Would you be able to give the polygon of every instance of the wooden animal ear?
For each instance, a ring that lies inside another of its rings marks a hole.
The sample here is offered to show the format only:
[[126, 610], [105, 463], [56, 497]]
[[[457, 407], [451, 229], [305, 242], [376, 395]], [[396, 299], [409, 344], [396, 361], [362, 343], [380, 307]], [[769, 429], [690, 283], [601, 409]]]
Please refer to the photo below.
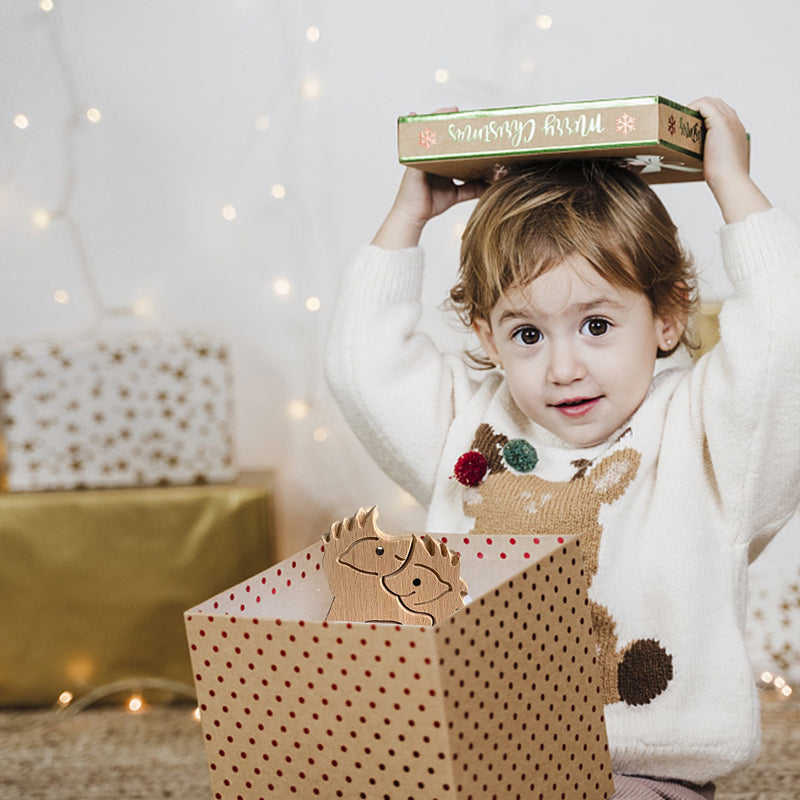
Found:
[[374, 533], [380, 534], [377, 526], [378, 510], [376, 505], [369, 508], [360, 507], [352, 518], [347, 518], [334, 522], [331, 526], [330, 531], [322, 536], [322, 539], [326, 544], [332, 541], [336, 542], [345, 536], [351, 534], [355, 531], [362, 531], [371, 528]]
[[[430, 534], [425, 534], [420, 540], [419, 537], [413, 537], [421, 542], [428, 555], [432, 557], [436, 556], [437, 552], [441, 543], [436, 541]], [[441, 550], [439, 550], [439, 551], [441, 555]]]

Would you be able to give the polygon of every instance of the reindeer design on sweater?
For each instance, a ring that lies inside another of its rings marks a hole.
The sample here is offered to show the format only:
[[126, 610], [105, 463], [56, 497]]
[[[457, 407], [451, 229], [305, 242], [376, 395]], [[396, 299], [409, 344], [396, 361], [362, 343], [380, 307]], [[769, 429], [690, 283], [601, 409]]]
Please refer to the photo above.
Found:
[[[508, 470], [503, 452], [511, 444], [511, 452], [518, 452], [524, 443], [495, 433], [489, 425], [483, 423], [477, 430], [471, 452], [482, 455], [485, 465], [482, 480], [473, 480], [464, 497], [463, 508], [466, 515], [475, 518], [474, 533], [479, 534], [496, 534], [503, 531], [536, 535], [580, 535], [588, 586], [598, 570], [598, 556], [603, 529], [599, 517], [601, 506], [612, 504], [622, 497], [638, 471], [642, 455], [632, 448], [617, 449], [596, 463], [582, 460], [573, 463], [577, 471], [571, 480], [564, 482], [547, 481], [529, 472], [521, 474]], [[646, 705], [664, 691], [673, 677], [672, 658], [655, 639], [640, 639], [620, 647], [616, 630], [616, 622], [607, 608], [589, 600], [601, 671], [603, 701], [607, 704], [622, 701], [630, 705]]]
[[368, 510], [360, 509], [356, 515], [333, 524], [329, 533], [324, 535], [325, 549], [323, 563], [334, 597], [326, 619], [355, 622], [386, 622], [398, 624], [431, 625], [462, 607], [467, 588], [460, 576], [460, 556], [429, 535], [393, 536], [383, 533], [377, 526], [378, 510], [374, 507]]

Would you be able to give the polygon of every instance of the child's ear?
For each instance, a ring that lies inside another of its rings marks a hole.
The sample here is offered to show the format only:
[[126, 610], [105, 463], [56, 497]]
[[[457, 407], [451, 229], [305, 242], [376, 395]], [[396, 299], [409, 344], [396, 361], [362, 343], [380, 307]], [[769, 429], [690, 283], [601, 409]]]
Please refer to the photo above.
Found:
[[657, 318], [656, 323], [656, 335], [658, 348], [665, 353], [669, 353], [679, 345], [687, 324], [687, 313], [680, 311], [663, 315]]
[[473, 321], [473, 329], [478, 338], [483, 349], [489, 358], [497, 366], [502, 367], [500, 356], [496, 344], [494, 335], [490, 323], [486, 320], [478, 318]]

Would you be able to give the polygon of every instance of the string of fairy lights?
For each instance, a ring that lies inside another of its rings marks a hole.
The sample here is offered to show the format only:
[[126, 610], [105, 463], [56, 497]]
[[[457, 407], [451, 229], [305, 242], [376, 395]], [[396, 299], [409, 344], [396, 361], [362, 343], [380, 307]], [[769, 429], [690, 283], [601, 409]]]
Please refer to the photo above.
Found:
[[[149, 320], [154, 317], [154, 296], [146, 293], [121, 306], [112, 306], [105, 302], [97, 282], [91, 256], [85, 241], [80, 216], [74, 206], [74, 193], [77, 177], [76, 146], [85, 126], [100, 126], [104, 120], [103, 110], [86, 102], [69, 49], [61, 16], [61, 4], [55, 0], [39, 0], [38, 7], [48, 34], [52, 53], [59, 67], [71, 108], [64, 135], [64, 161], [63, 188], [57, 201], [49, 206], [41, 205], [30, 208], [29, 217], [33, 230], [43, 232], [60, 224], [67, 229], [83, 283], [82, 289], [91, 301], [92, 327], [113, 317], [130, 316]], [[156, 678], [137, 678], [93, 688], [84, 687], [84, 694], [77, 699], [73, 690], [65, 689], [59, 694], [54, 707], [60, 710], [77, 711], [116, 695], [127, 695], [124, 706], [131, 713], [141, 713], [146, 707], [145, 692], [154, 692], [176, 696], [194, 697], [192, 687]], [[300, 100], [310, 102], [318, 98], [322, 89], [322, 82], [313, 75], [306, 75], [297, 84], [297, 95]], [[306, 395], [287, 401], [286, 414], [290, 420], [299, 422], [308, 418], [313, 405]], [[248, 171], [248, 157], [254, 149], [253, 142], [237, 151], [230, 166], [231, 184]], [[285, 300], [295, 292], [295, 286], [291, 277], [286, 275], [273, 278], [270, 289], [276, 299]], [[12, 123], [21, 136], [30, 133], [37, 124], [34, 115], [24, 109], [14, 111]], [[283, 204], [300, 202], [283, 183], [275, 181], [269, 188], [269, 195], [277, 203]], [[262, 112], [254, 118], [251, 130], [255, 137], [262, 139], [274, 128], [270, 114]], [[235, 226], [241, 216], [239, 205], [229, 200], [220, 200], [219, 212], [223, 221]], [[49, 289], [53, 303], [67, 305], [73, 301], [71, 288], [57, 284]], [[316, 314], [322, 307], [322, 299], [316, 294], [308, 294], [301, 305], [308, 314]], [[320, 28], [311, 24], [304, 31], [304, 42], [311, 48], [321, 40]], [[314, 441], [323, 443], [329, 436], [325, 426], [316, 426], [311, 433]]]
[[[58, 0], [39, 0], [38, 8], [49, 34], [53, 52], [63, 76], [72, 110], [65, 132], [66, 150], [63, 187], [59, 200], [51, 206], [40, 205], [30, 209], [29, 218], [34, 231], [45, 231], [60, 223], [67, 229], [95, 320], [127, 316], [152, 321], [156, 297], [146, 293], [134, 298], [127, 305], [113, 306], [106, 303], [97, 283], [94, 266], [74, 204], [76, 173], [75, 146], [86, 126], [102, 126], [104, 119], [103, 109], [86, 102], [66, 45]], [[234, 153], [230, 165], [230, 194], [219, 199], [219, 216], [234, 232], [248, 212], [235, 189], [249, 174], [252, 155], [260, 148], [277, 146], [270, 140], [283, 106], [304, 107], [318, 100], [326, 90], [318, 71], [298, 69], [298, 80], [287, 83], [287, 96], [254, 116], [246, 143]], [[62, 710], [78, 711], [112, 695], [125, 694], [125, 709], [134, 714], [146, 709], [145, 693], [152, 691], [188, 697], [194, 695], [190, 687], [156, 679], [132, 679], [93, 689], [77, 699], [72, 691], [65, 689], [56, 699], [56, 707]], [[279, 210], [275, 213], [298, 217], [303, 214], [302, 199], [289, 180], [277, 178], [268, 187], [269, 196]], [[309, 259], [301, 253], [292, 273], [271, 277], [268, 289], [279, 302], [298, 296], [298, 283], [302, 287], [303, 259]], [[312, 419], [314, 388], [309, 376], [309, 387], [286, 401], [285, 412], [289, 420], [299, 423]], [[760, 687], [786, 698], [792, 695], [792, 687], [783, 675], [765, 671], [760, 676]], [[299, 291], [302, 312], [313, 318], [324, 308], [324, 297], [321, 291]], [[22, 137], [38, 124], [26, 109], [15, 109], [10, 122]], [[309, 61], [314, 62], [313, 50], [324, 38], [325, 32], [319, 25], [308, 25], [303, 32], [305, 52], [312, 52]], [[434, 83], [458, 85], [459, 75], [445, 65], [435, 68], [430, 77]], [[48, 289], [52, 302], [63, 306], [72, 302], [71, 288], [58, 284]], [[323, 421], [315, 421], [308, 432], [315, 443], [325, 443], [330, 438], [330, 427]], [[538, 69], [532, 54], [525, 54], [517, 64], [520, 74], [528, 75]], [[554, 24], [552, 16], [540, 14], [533, 19], [539, 31], [549, 31]], [[244, 239], [233, 234], [233, 239], [251, 261], [257, 261]], [[460, 239], [463, 223], [454, 225], [453, 236]], [[413, 498], [403, 491], [400, 502], [414, 504]]]
[[[61, 5], [54, 0], [39, 0], [38, 6], [46, 22], [52, 45], [73, 111], [67, 126], [64, 190], [58, 203], [51, 208], [40, 206], [31, 210], [30, 219], [34, 228], [43, 231], [59, 223], [66, 227], [71, 236], [74, 252], [93, 311], [96, 323], [110, 318], [129, 315], [147, 320], [153, 320], [155, 299], [150, 293], [143, 294], [120, 306], [111, 306], [105, 302], [97, 283], [91, 257], [86, 245], [79, 217], [73, 206], [76, 171], [74, 154], [76, 142], [84, 125], [102, 125], [103, 110], [82, 101], [84, 96], [67, 45], [61, 17]], [[315, 387], [309, 386], [298, 395], [288, 400], [284, 409], [288, 419], [295, 422], [308, 420], [314, 406]], [[297, 81], [287, 83], [295, 94], [292, 100], [310, 103], [319, 98], [324, 88], [320, 78], [313, 74], [300, 74]], [[277, 181], [269, 187], [270, 196], [278, 203], [296, 205], [302, 201], [285, 183]], [[248, 158], [254, 147], [252, 143], [238, 150], [231, 165], [232, 182], [247, 171]], [[279, 276], [272, 279], [271, 290], [276, 299], [287, 300], [293, 293], [296, 287], [288, 276]], [[264, 110], [252, 122], [252, 131], [257, 138], [269, 134], [273, 127], [273, 115]], [[235, 226], [241, 217], [241, 206], [229, 200], [220, 203], [219, 213], [224, 221]], [[323, 301], [318, 293], [309, 293], [301, 303], [305, 312], [314, 315], [322, 309]], [[431, 77], [437, 84], [458, 83], [458, 78], [447, 67], [437, 67]], [[62, 285], [51, 288], [52, 301], [65, 306], [72, 301], [70, 289]], [[319, 25], [308, 25], [304, 32], [305, 43], [311, 48], [321, 41], [323, 35]], [[13, 124], [23, 133], [31, 128], [31, 120], [23, 110], [14, 114]], [[329, 439], [329, 427], [323, 423], [314, 426], [310, 432], [312, 439], [320, 443]], [[544, 32], [553, 25], [550, 15], [540, 14], [535, 17], [535, 26]], [[521, 72], [528, 73], [534, 70], [533, 58], [525, 56], [520, 65]], [[459, 224], [454, 231], [454, 236], [459, 237], [464, 224]], [[303, 265], [296, 262], [293, 266], [294, 271]]]

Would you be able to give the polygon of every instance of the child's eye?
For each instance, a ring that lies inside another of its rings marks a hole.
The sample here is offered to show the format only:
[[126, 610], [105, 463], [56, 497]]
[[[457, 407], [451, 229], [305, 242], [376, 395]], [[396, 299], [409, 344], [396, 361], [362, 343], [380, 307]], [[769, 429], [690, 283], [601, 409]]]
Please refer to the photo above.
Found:
[[512, 340], [520, 344], [527, 346], [534, 345], [540, 342], [542, 338], [542, 335], [540, 331], [534, 327], [530, 326], [526, 326], [518, 329], [512, 334]]
[[601, 318], [591, 318], [584, 323], [581, 328], [581, 333], [594, 337], [602, 336], [608, 332], [612, 326], [608, 320]]

